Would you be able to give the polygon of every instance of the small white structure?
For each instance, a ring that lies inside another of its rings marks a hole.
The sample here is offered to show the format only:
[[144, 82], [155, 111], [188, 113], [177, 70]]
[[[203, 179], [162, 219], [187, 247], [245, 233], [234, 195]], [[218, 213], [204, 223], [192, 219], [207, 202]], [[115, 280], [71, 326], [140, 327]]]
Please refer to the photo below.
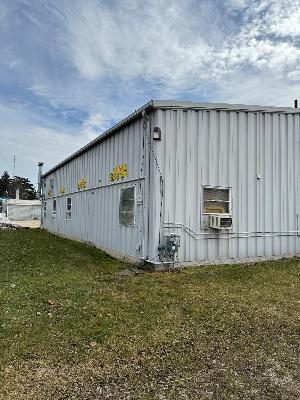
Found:
[[5, 198], [0, 198], [0, 214], [2, 214], [2, 213], [6, 215], [6, 208], [7, 200], [9, 199]]
[[12, 221], [22, 221], [41, 220], [41, 200], [29, 200], [13, 199], [7, 201], [7, 218]]
[[42, 226], [49, 231], [68, 237], [93, 243], [113, 254], [162, 265], [175, 261], [192, 263], [279, 257], [300, 254], [300, 108], [291, 108], [167, 101], [151, 101], [43, 175], [43, 205]]

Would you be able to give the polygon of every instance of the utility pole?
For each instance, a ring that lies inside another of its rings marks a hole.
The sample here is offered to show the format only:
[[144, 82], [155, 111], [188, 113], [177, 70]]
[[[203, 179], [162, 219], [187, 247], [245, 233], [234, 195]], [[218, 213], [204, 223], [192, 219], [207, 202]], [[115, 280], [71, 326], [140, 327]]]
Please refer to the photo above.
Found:
[[14, 154], [13, 161], [13, 178], [15, 178], [16, 166], [16, 159]]

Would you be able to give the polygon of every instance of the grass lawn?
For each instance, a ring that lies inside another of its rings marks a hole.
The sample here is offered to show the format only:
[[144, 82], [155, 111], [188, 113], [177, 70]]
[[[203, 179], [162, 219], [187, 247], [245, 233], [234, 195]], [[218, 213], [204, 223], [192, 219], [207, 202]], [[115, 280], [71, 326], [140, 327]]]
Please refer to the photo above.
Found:
[[294, 260], [249, 265], [215, 266], [188, 269], [171, 273], [146, 273], [142, 275], [126, 277], [118, 274], [126, 265], [91, 247], [57, 237], [38, 229], [32, 230], [0, 231], [0, 399], [10, 400], [71, 399], [89, 400], [96, 399], [300, 399], [300, 354], [299, 350], [300, 328], [300, 261]]

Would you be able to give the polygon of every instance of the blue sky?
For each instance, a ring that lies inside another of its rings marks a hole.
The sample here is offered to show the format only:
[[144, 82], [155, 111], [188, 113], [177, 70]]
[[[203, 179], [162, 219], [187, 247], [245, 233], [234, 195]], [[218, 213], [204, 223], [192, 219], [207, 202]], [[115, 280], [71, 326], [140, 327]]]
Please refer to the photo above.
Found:
[[13, 156], [16, 155], [16, 174], [28, 177], [35, 183], [37, 179], [37, 161], [45, 161], [45, 171], [94, 138], [122, 118], [151, 99], [181, 99], [203, 101], [290, 106], [295, 98], [300, 98], [300, 0], [150, 0], [146, 2], [135, 0], [0, 0], [0, 173], [6, 169], [12, 175]]

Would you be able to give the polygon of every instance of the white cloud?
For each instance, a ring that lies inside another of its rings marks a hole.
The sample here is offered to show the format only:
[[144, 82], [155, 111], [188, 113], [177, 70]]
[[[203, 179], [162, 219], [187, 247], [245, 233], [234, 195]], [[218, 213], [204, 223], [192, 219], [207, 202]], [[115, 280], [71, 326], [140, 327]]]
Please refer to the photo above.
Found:
[[109, 128], [109, 122], [102, 113], [93, 113], [89, 115], [89, 116], [84, 122], [81, 127], [80, 131], [84, 136], [85, 137], [89, 139], [88, 141], [92, 141], [96, 136], [98, 136], [104, 131]]
[[[201, 93], [203, 87], [208, 81], [213, 85], [219, 85], [222, 80], [243, 70], [249, 75], [267, 71], [278, 73], [278, 78], [287, 77], [299, 67], [300, 49], [295, 38], [300, 28], [299, 24], [300, 0], [225, 0], [223, 8], [218, 8], [216, 2], [205, 0], [200, 2], [175, 0], [166, 6], [166, 2], [161, 0], [150, 0], [146, 6], [135, 0], [126, 0], [120, 3], [107, 2], [102, 0], [80, 0], [76, 3], [64, 1], [46, 9], [51, 17], [45, 28], [34, 14], [30, 17], [33, 25], [49, 34], [53, 28], [56, 62], [69, 68], [60, 75], [55, 69], [48, 70], [48, 76], [37, 74], [28, 86], [35, 95], [47, 99], [53, 108], [70, 107], [83, 109], [89, 114], [102, 113], [108, 120], [116, 111], [116, 103], [136, 104], [141, 94], [142, 99], [147, 99], [149, 90], [157, 97], [168, 95], [178, 96], [182, 93]], [[231, 20], [232, 9], [240, 12], [238, 20]], [[32, 5], [31, 14], [39, 8]], [[239, 24], [239, 29], [233, 28], [233, 24]]]
[[293, 100], [299, 98], [299, 86], [295, 85], [294, 82], [287, 82], [283, 79], [279, 79], [273, 74], [265, 72], [266, 73], [254, 75], [256, 74], [245, 77], [243, 73], [237, 74], [235, 76], [231, 76], [228, 81], [222, 81], [215, 95], [215, 100], [221, 102], [225, 102], [241, 104], [271, 105], [278, 106], [293, 107]]
[[[295, 37], [300, 28], [299, 20], [300, 0], [288, 0], [278, 1], [274, 0], [254, 1], [230, 0], [225, 3], [228, 11], [246, 9], [240, 31], [228, 36], [219, 22], [220, 16], [217, 9], [212, 12], [204, 1], [200, 7], [201, 15], [193, 2], [174, 2], [168, 8], [163, 1], [149, 1], [147, 7], [140, 7], [140, 3], [135, 1], [122, 2], [117, 8], [112, 9], [99, 2], [92, 1], [78, 2], [79, 6], [68, 15], [68, 30], [69, 40], [68, 55], [81, 76], [92, 81], [106, 77], [116, 77], [122, 81], [130, 79], [140, 79], [152, 82], [159, 82], [164, 92], [180, 91], [195, 86], [201, 86], [201, 81], [221, 79], [226, 74], [242, 67], [249, 67], [286, 73], [288, 69], [295, 69], [300, 59], [300, 49], [293, 40], [279, 41], [278, 37], [291, 34]], [[207, 39], [212, 32], [214, 40]]]
[[181, 6], [176, 1], [168, 7], [161, 1], [151, 1], [147, 3], [147, 7], [141, 7], [139, 2], [122, 2], [113, 10], [96, 2], [81, 2], [75, 13], [69, 13], [68, 23], [69, 35], [69, 56], [81, 75], [87, 79], [94, 80], [107, 76], [113, 77], [114, 75], [123, 80], [136, 78], [160, 81], [171, 86], [182, 87], [189, 81], [188, 75], [199, 75], [202, 69], [211, 58], [212, 46], [202, 38], [206, 36], [211, 21], [205, 21], [206, 14], [205, 9], [201, 8], [204, 17], [197, 26], [195, 18], [189, 9]]
[[300, 81], [300, 70], [295, 70], [297, 71], [293, 71], [289, 72], [287, 76], [290, 81]]
[[240, 11], [245, 9], [250, 6], [251, 1], [247, 0], [224, 0], [224, 3], [225, 7], [230, 11], [228, 12], [236, 11]]

